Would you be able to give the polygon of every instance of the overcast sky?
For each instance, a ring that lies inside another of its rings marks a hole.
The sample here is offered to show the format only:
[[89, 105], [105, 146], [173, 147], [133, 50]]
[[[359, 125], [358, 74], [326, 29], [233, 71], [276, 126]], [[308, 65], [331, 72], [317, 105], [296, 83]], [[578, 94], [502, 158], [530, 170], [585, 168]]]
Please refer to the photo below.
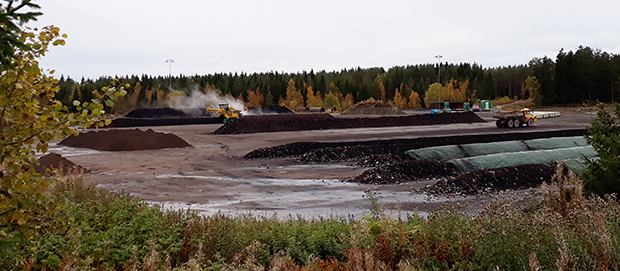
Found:
[[43, 66], [75, 79], [120, 75], [168, 75], [170, 66], [165, 61], [172, 58], [175, 62], [171, 66], [172, 74], [199, 75], [226, 72], [287, 72], [333, 70], [356, 67], [389, 67], [413, 64], [437, 63], [436, 55], [443, 55], [442, 62], [458, 63], [465, 62], [491, 67], [525, 64], [534, 57], [548, 56], [554, 60], [560, 49], [575, 50], [580, 44], [615, 54], [620, 53], [620, 0], [560, 1], [534, 0], [433, 0], [349, 1], [331, 0], [296, 1], [292, 0], [174, 0], [38, 0], [44, 14], [32, 26], [56, 25], [69, 35], [66, 46], [54, 48], [41, 62]]

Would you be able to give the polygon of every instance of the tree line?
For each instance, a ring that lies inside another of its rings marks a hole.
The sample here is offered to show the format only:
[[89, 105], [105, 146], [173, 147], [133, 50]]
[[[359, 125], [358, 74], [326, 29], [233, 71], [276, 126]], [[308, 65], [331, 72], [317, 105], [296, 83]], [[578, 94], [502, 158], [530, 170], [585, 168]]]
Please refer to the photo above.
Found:
[[[108, 85], [111, 80], [117, 79], [132, 86], [128, 91], [127, 100], [133, 99], [128, 107], [147, 108], [167, 106], [164, 100], [177, 93], [188, 95], [193, 91], [206, 91], [215, 89], [248, 102], [253, 98], [253, 103], [260, 101], [260, 105], [291, 104], [291, 99], [298, 99], [293, 104], [297, 106], [318, 105], [329, 95], [331, 101], [335, 95], [340, 105], [359, 102], [371, 99], [399, 104], [404, 108], [420, 106], [429, 108], [429, 102], [438, 99], [429, 96], [438, 86], [430, 87], [440, 80], [439, 97], [460, 97], [458, 101], [476, 101], [480, 99], [493, 99], [506, 96], [521, 99], [533, 98], [535, 93], [537, 105], [574, 104], [617, 101], [620, 84], [620, 56], [581, 46], [574, 51], [560, 50], [555, 60], [548, 57], [534, 58], [526, 65], [486, 68], [478, 64], [463, 63], [455, 64], [450, 63], [397, 66], [388, 69], [378, 68], [354, 68], [337, 71], [306, 71], [295, 73], [272, 72], [256, 73], [218, 73], [205, 75], [153, 76], [148, 75], [116, 77], [101, 77], [95, 80], [82, 78], [78, 81], [62, 76], [57, 84], [60, 88], [57, 98], [65, 104], [71, 104], [72, 100], [87, 101], [92, 98], [92, 91]], [[421, 102], [411, 102], [415, 95]]]

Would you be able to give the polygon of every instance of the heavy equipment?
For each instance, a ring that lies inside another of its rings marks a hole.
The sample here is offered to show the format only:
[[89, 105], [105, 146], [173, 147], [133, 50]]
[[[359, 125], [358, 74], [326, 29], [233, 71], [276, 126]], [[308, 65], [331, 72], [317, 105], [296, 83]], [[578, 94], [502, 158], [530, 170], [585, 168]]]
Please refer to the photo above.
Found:
[[538, 120], [531, 110], [525, 107], [524, 109], [512, 111], [513, 112], [498, 112], [492, 117], [497, 118], [496, 125], [499, 128], [517, 128], [525, 125], [529, 126], [533, 126]]
[[220, 103], [218, 109], [213, 109], [209, 107], [208, 106], [207, 111], [212, 112], [218, 113], [218, 117], [223, 117], [223, 122], [226, 123], [233, 122], [241, 117], [241, 111], [246, 111], [247, 107], [242, 108], [244, 109], [238, 108], [234, 108], [226, 103]]

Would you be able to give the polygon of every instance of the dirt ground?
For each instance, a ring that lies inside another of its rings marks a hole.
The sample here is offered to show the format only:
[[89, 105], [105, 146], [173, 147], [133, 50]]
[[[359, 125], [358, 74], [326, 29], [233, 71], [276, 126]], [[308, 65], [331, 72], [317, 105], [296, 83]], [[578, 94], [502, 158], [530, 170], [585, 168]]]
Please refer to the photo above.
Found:
[[[564, 115], [557, 118], [540, 120], [535, 126], [516, 129], [496, 129], [491, 112], [479, 112], [479, 117], [489, 121], [476, 123], [323, 130], [224, 135], [211, 134], [222, 125], [216, 124], [146, 127], [140, 129], [152, 129], [156, 132], [173, 133], [194, 147], [122, 152], [108, 152], [53, 145], [50, 150], [87, 169], [83, 176], [86, 181], [113, 191], [123, 191], [140, 198], [172, 208], [189, 208], [204, 214], [222, 213], [235, 214], [277, 215], [284, 218], [289, 216], [318, 217], [338, 216], [358, 218], [369, 213], [370, 203], [363, 198], [365, 189], [378, 188], [379, 203], [393, 216], [410, 213], [426, 215], [448, 201], [466, 204], [468, 211], [475, 212], [497, 195], [463, 196], [457, 197], [435, 196], [411, 192], [434, 184], [437, 180], [422, 181], [391, 185], [375, 185], [341, 182], [340, 179], [357, 176], [369, 168], [356, 166], [348, 163], [306, 164], [285, 158], [265, 159], [243, 159], [244, 155], [258, 148], [269, 147], [296, 142], [324, 142], [404, 139], [422, 137], [563, 130], [584, 128], [595, 117], [594, 113]], [[502, 196], [521, 198], [537, 192], [537, 188], [501, 193]]]

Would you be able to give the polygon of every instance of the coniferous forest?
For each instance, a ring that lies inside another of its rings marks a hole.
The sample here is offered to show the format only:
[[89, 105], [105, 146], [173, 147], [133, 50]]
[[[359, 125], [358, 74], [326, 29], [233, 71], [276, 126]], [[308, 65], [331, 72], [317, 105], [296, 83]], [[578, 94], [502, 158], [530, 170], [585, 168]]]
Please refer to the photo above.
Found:
[[[560, 50], [555, 59], [547, 57], [532, 59], [527, 65], [487, 68], [477, 64], [464, 63], [456, 64], [450, 63], [397, 66], [388, 69], [378, 68], [354, 68], [337, 71], [306, 71], [295, 73], [286, 73], [274, 71], [261, 73], [219, 73], [204, 75], [182, 75], [170, 77], [164, 76], [136, 75], [117, 77], [123, 84], [127, 83], [131, 85], [128, 97], [133, 97], [133, 108], [150, 108], [167, 106], [162, 101], [173, 93], [189, 95], [193, 91], [204, 91], [208, 89], [218, 89], [223, 93], [242, 98], [247, 102], [250, 94], [259, 94], [263, 99], [259, 102], [263, 105], [274, 105], [287, 98], [287, 89], [295, 89], [305, 97], [316, 93], [320, 97], [332, 93], [343, 100], [348, 94], [357, 103], [371, 98], [384, 101], [393, 100], [395, 96], [408, 97], [415, 91], [422, 101], [430, 85], [437, 82], [439, 65], [442, 86], [451, 83], [457, 87], [466, 88], [467, 95], [466, 100], [493, 99], [506, 96], [513, 98], [525, 99], [529, 98], [532, 80], [539, 96], [537, 104], [544, 106], [616, 101], [620, 99], [620, 55], [612, 54], [588, 47], [581, 46], [575, 50]], [[66, 78], [62, 76], [58, 83], [61, 89], [56, 97], [65, 104], [71, 104], [72, 100], [89, 101], [92, 97], [92, 91], [107, 85], [115, 78], [106, 76], [95, 79], [80, 79]]]

